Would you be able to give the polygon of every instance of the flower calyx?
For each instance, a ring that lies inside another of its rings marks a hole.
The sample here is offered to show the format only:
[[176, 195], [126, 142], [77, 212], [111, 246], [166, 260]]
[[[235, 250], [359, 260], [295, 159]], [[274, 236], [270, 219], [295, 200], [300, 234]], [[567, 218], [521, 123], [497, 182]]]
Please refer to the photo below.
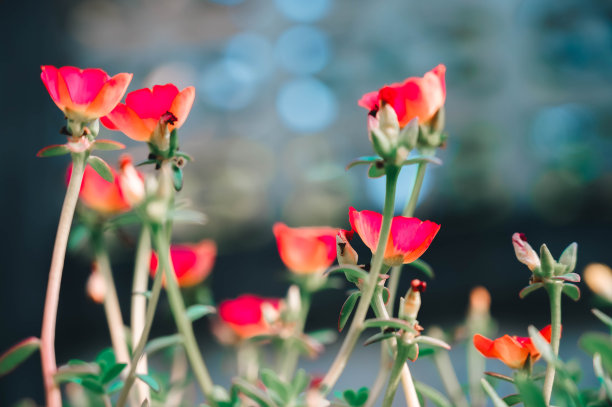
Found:
[[397, 166], [401, 166], [408, 156], [411, 150], [416, 147], [419, 131], [418, 119], [414, 118], [405, 126], [401, 129], [396, 112], [389, 104], [383, 103], [381, 108], [373, 115], [368, 115], [368, 126], [369, 136], [375, 152], [387, 163]]

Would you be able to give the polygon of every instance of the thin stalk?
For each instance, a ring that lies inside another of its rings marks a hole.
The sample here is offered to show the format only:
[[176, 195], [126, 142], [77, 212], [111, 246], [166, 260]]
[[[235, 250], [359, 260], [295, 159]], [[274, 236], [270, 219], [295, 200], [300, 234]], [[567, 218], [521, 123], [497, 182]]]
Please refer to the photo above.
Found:
[[[420, 407], [420, 405], [412, 377], [407, 363], [404, 363], [401, 373], [401, 381], [407, 407]], [[376, 316], [379, 318], [389, 319], [390, 317], [384, 305], [384, 302], [380, 294], [373, 303], [373, 308]], [[397, 352], [398, 342], [398, 338], [392, 338], [383, 342], [389, 347], [389, 353], [395, 355]]]
[[[481, 382], [486, 366], [486, 360], [472, 344], [468, 342], [467, 351], [467, 369], [470, 403], [471, 407], [485, 407], [487, 400]], [[487, 335], [488, 328], [490, 321], [488, 313], [486, 316], [474, 315], [468, 315], [467, 321], [468, 333], [468, 338], [472, 338], [476, 333], [480, 334]]]
[[238, 375], [242, 377], [250, 383], [256, 383], [258, 377], [259, 363], [257, 350], [255, 344], [247, 340], [240, 344], [237, 351], [237, 367]]
[[160, 295], [162, 284], [163, 273], [160, 266], [157, 271], [151, 291], [149, 302], [147, 309], [145, 322], [140, 339], [133, 352], [130, 368], [129, 372], [125, 380], [124, 385], [118, 399], [116, 406], [119, 407], [123, 407], [127, 399], [131, 387], [134, 383], [136, 376], [136, 367], [142, 355], [149, 336]]
[[172, 312], [179, 332], [183, 336], [185, 350], [196, 379], [208, 402], [214, 406], [216, 404], [213, 398], [213, 383], [197, 344], [191, 322], [187, 316], [185, 307], [179, 287], [169, 257], [169, 245], [164, 233], [157, 231], [154, 235], [156, 246], [165, 276], [166, 288], [170, 307]]
[[[132, 344], [138, 344], [143, 334], [146, 317], [147, 298], [144, 294], [148, 289], [149, 272], [151, 252], [151, 234], [149, 228], [143, 224], [137, 248], [135, 260], [131, 304], [131, 322]], [[139, 403], [141, 404], [146, 400], [150, 401], [150, 387], [145, 383], [140, 381], [136, 384]], [[147, 355], [143, 354], [137, 364], [135, 372], [138, 374], [148, 374], [148, 366]]]
[[434, 362], [436, 366], [444, 387], [452, 402], [455, 407], [467, 407], [469, 406], [457, 377], [448, 352], [438, 348], [434, 354]]
[[399, 346], [399, 348], [392, 368], [388, 386], [383, 399], [382, 407], [391, 407], [401, 378], [402, 372], [406, 364], [407, 354], [407, 350], [405, 346]]
[[185, 380], [187, 376], [187, 362], [184, 350], [180, 347], [176, 347], [174, 351], [173, 359], [170, 374], [170, 378], [169, 382], [171, 387], [164, 403], [165, 407], [180, 407], [185, 390]]
[[283, 348], [281, 355], [281, 364], [279, 370], [279, 377], [289, 383], [297, 367], [300, 353], [300, 349], [294, 338], [297, 338], [303, 334], [305, 325], [311, 302], [311, 293], [305, 288], [301, 288], [301, 306], [299, 318], [296, 323], [292, 337], [284, 341]]
[[401, 167], [387, 166], [387, 170], [385, 202], [383, 212], [383, 219], [379, 236], [379, 243], [371, 264], [371, 269], [363, 287], [360, 301], [346, 336], [336, 357], [321, 384], [322, 393], [326, 394], [329, 393], [342, 373], [363, 329], [363, 325], [374, 294], [381, 268], [383, 264], [383, 258], [390, 232], [391, 224], [394, 212], [394, 205], [397, 180]]
[[104, 301], [104, 307], [110, 333], [112, 346], [118, 363], [126, 363], [129, 365], [130, 358], [125, 335], [125, 329], [118, 298], [107, 251], [105, 247], [101, 231], [95, 231], [93, 238], [93, 242], [95, 250], [95, 258], [98, 270], [104, 279], [105, 288]]
[[62, 275], [67, 244], [74, 213], [83, 177], [87, 153], [72, 154], [73, 167], [71, 176], [62, 207], [53, 250], [43, 314], [40, 349], [43, 378], [46, 396], [46, 407], [62, 407], [61, 390], [53, 378], [57, 370], [55, 351], [55, 338], [56, 322]]
[[[545, 285], [549, 296], [551, 311], [551, 347], [556, 358], [558, 356], [559, 350], [561, 331], [561, 298], [563, 285], [559, 281]], [[547, 365], [543, 388], [544, 397], [547, 405], [550, 405], [551, 398], [555, 375], [556, 370], [554, 362]]]
[[392, 366], [392, 361], [388, 347], [384, 345], [380, 347], [381, 351], [379, 371], [374, 383], [371, 387], [368, 398], [364, 407], [374, 407], [376, 402], [386, 383], [389, 375], [390, 369]]
[[[402, 216], [407, 217], [413, 217], [420, 194], [426, 170], [426, 163], [419, 163], [418, 166], [410, 197], [402, 213]], [[389, 314], [393, 315], [393, 309], [402, 269], [402, 265], [398, 266], [394, 266], [391, 271], [388, 285], [389, 293], [389, 300], [386, 307]]]

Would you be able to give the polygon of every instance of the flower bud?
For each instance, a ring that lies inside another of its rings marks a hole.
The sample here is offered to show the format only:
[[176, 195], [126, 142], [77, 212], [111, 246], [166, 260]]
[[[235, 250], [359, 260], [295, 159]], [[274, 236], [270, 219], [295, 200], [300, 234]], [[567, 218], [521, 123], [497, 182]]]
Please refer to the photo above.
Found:
[[153, 133], [151, 137], [151, 142], [161, 151], [167, 151], [170, 147], [170, 131], [168, 126], [174, 124], [178, 119], [174, 114], [169, 111], [163, 114], [162, 114]]
[[421, 304], [421, 293], [425, 291], [427, 285], [426, 282], [421, 281], [417, 279], [412, 280], [410, 289], [408, 291], [404, 300], [403, 317], [408, 320], [416, 320]]
[[87, 282], [86, 286], [86, 290], [89, 297], [95, 302], [100, 304], [104, 302], [104, 300], [106, 293], [106, 283], [103, 276], [98, 272], [96, 263], [94, 263], [92, 272]]
[[605, 264], [597, 263], [590, 263], [585, 269], [583, 273], [584, 280], [591, 290], [600, 297], [609, 302], [612, 303], [612, 269]]
[[353, 238], [354, 231], [340, 230], [336, 236], [337, 258], [338, 262], [340, 265], [344, 264], [357, 265], [358, 260], [358, 256], [357, 252], [353, 249], [349, 242]]
[[540, 259], [538, 255], [532, 248], [528, 243], [524, 234], [522, 233], [514, 233], [512, 237], [512, 241], [516, 256], [519, 261], [527, 266], [532, 271], [540, 266]]
[[377, 116], [379, 123], [379, 127], [382, 132], [388, 137], [392, 144], [397, 141], [399, 135], [400, 127], [397, 115], [395, 111], [391, 105], [384, 102], [382, 108], [378, 110]]
[[477, 286], [470, 292], [469, 305], [469, 312], [471, 315], [480, 316], [489, 315], [490, 306], [491, 302], [491, 298], [490, 294], [486, 288], [482, 286]]
[[290, 286], [287, 296], [287, 300], [288, 310], [291, 315], [298, 317], [301, 311], [301, 299], [300, 290], [298, 286], [294, 284]]
[[119, 182], [121, 192], [124, 199], [131, 207], [137, 205], [143, 201], [145, 197], [145, 185], [142, 177], [135, 168], [132, 163], [132, 159], [129, 155], [125, 154], [119, 158], [120, 165]]

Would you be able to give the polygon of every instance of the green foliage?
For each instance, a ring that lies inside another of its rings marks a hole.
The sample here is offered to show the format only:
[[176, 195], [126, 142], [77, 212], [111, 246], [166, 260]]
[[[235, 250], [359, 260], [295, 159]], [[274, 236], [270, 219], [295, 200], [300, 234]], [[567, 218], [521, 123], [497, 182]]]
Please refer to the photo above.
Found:
[[522, 289], [519, 293], [519, 297], [522, 299], [533, 292], [543, 287], [544, 285], [543, 283], [539, 282], [538, 283], [534, 283], [527, 286]]
[[581, 336], [579, 340], [579, 346], [592, 356], [597, 353], [601, 355], [602, 364], [608, 374], [612, 374], [612, 338], [608, 335], [602, 333], [590, 332]]
[[346, 390], [341, 394], [340, 398], [338, 394], [335, 395], [339, 398], [343, 399], [349, 406], [354, 407], [359, 407], [363, 406], [366, 402], [368, 398], [369, 394], [369, 389], [366, 387], [362, 387], [356, 391], [352, 390]]
[[341, 309], [338, 321], [338, 331], [342, 331], [350, 316], [358, 300], [361, 295], [361, 291], [356, 291], [351, 294], [346, 300]]
[[415, 381], [415, 387], [417, 391], [420, 396], [429, 400], [437, 407], [453, 407], [453, 405], [444, 395], [434, 388], [427, 385], [421, 382]]
[[63, 144], [61, 145], [50, 145], [38, 151], [36, 155], [38, 157], [49, 157], [65, 155], [70, 153], [70, 151], [67, 146], [68, 145]]
[[136, 374], [137, 378], [144, 382], [146, 384], [155, 392], [160, 392], [161, 388], [159, 384], [152, 376], [145, 374]]
[[525, 407], [547, 407], [544, 397], [541, 390], [527, 375], [523, 374], [517, 374], [515, 377], [515, 384], [520, 394], [521, 399]]
[[111, 151], [125, 149], [125, 145], [119, 142], [112, 140], [102, 139], [98, 139], [96, 140], [95, 140], [92, 146], [92, 150], [98, 150]]
[[330, 275], [336, 273], [340, 273], [340, 272], [344, 273], [348, 281], [357, 284], [361, 278], [361, 280], [365, 280], [368, 275], [364, 270], [359, 267], [345, 264], [346, 265], [341, 265], [336, 267], [332, 267], [323, 274]]
[[34, 337], [30, 337], [20, 342], [9, 349], [5, 353], [0, 356], [0, 377], [1, 377], [9, 373], [26, 360], [35, 352], [40, 348], [40, 339]]
[[186, 310], [187, 317], [193, 322], [208, 315], [216, 313], [216, 308], [212, 306], [208, 305], [194, 304], [196, 305], [189, 306]]
[[101, 158], [96, 156], [91, 156], [87, 158], [87, 163], [105, 180], [109, 182], [114, 182], [114, 177], [109, 165]]
[[391, 318], [387, 319], [383, 318], [372, 318], [374, 319], [369, 319], [364, 322], [364, 328], [390, 328], [399, 329], [416, 333], [416, 332], [413, 326], [404, 320], [396, 318]]
[[577, 302], [580, 298], [580, 289], [576, 286], [575, 285], [566, 283], [567, 284], [563, 284], [563, 290], [562, 292], [573, 300]]

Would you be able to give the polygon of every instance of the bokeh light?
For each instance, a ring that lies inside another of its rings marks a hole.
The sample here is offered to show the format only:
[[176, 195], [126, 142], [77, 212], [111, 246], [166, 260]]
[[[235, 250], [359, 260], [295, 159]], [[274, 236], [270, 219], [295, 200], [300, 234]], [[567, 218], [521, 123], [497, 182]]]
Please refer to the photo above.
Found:
[[297, 74], [313, 74], [318, 72], [326, 66], [330, 58], [330, 46], [328, 37], [323, 31], [313, 26], [303, 25], [299, 25], [290, 28], [280, 35], [276, 45], [275, 51], [276, 57], [280, 65], [288, 71]]
[[331, 7], [331, 0], [275, 0], [278, 9], [289, 19], [300, 22], [314, 22], [324, 17], [329, 11]]

